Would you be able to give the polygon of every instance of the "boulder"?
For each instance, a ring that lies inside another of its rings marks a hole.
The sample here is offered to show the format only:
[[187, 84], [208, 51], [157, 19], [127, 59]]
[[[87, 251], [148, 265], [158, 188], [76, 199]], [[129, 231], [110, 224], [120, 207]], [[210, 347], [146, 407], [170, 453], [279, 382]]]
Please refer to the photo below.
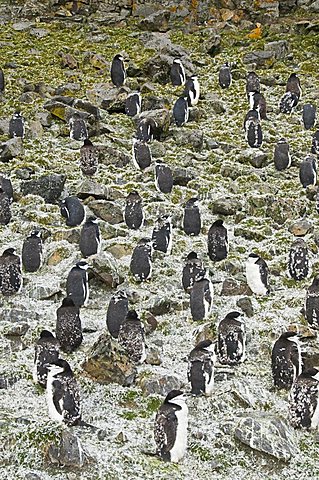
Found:
[[243, 63], [246, 64], [252, 64], [256, 65], [256, 68], [270, 68], [274, 65], [275, 59], [275, 54], [271, 51], [264, 51], [260, 50], [262, 51], [256, 51], [250, 52], [244, 55], [243, 59]]
[[227, 198], [223, 197], [215, 200], [209, 205], [209, 207], [213, 212], [215, 214], [228, 215], [232, 215], [236, 213], [237, 211], [241, 209], [241, 207], [240, 203], [237, 198], [233, 198], [231, 197]]
[[46, 458], [50, 463], [65, 467], [74, 468], [81, 468], [89, 462], [89, 457], [83, 448], [80, 440], [77, 436], [73, 434], [68, 430], [64, 429], [61, 433], [61, 437], [58, 445], [54, 442], [49, 445], [46, 454]]
[[223, 282], [222, 286], [221, 295], [224, 296], [246, 295], [247, 295], [251, 294], [250, 290], [246, 283], [241, 281], [234, 278], [226, 278]]
[[168, 22], [170, 18], [170, 11], [166, 10], [161, 10], [159, 11], [154, 13], [141, 20], [139, 25], [142, 30], [145, 30], [155, 32], [165, 32], [169, 29]]
[[91, 270], [96, 277], [105, 284], [108, 288], [115, 288], [124, 281], [123, 277], [119, 273], [119, 266], [117, 261], [111, 253], [107, 252], [101, 252], [99, 255], [93, 258], [92, 266]]
[[280, 41], [276, 41], [270, 42], [265, 44], [264, 49], [266, 51], [272, 52], [276, 60], [280, 60], [286, 57], [286, 56], [289, 52], [289, 46], [287, 41], [283, 40], [278, 40]]
[[66, 175], [52, 174], [50, 175], [45, 175], [36, 179], [22, 182], [21, 187], [21, 192], [24, 196], [29, 194], [38, 195], [44, 198], [45, 202], [50, 203], [56, 203], [60, 197], [63, 190], [66, 179]]
[[164, 397], [172, 390], [176, 389], [180, 389], [182, 384], [181, 380], [177, 377], [172, 375], [165, 375], [163, 376], [148, 376], [140, 378], [137, 381], [138, 386], [142, 389], [143, 393], [147, 395], [151, 395], [155, 394], [160, 395]]
[[88, 201], [88, 205], [95, 215], [105, 221], [113, 225], [124, 222], [122, 208], [117, 204], [113, 202], [102, 200], [93, 200], [89, 202]]
[[23, 142], [22, 138], [18, 137], [15, 137], [8, 140], [0, 145], [0, 160], [3, 162], [7, 162], [13, 158], [15, 157], [19, 157], [24, 155], [24, 151]]

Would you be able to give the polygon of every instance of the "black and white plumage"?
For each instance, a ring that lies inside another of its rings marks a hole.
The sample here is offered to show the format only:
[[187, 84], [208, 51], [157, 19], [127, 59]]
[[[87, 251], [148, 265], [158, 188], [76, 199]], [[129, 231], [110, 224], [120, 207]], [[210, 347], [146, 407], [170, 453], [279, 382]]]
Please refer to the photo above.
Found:
[[229, 88], [232, 82], [232, 75], [230, 65], [227, 63], [226, 63], [220, 67], [219, 74], [218, 78], [220, 87], [224, 89]]
[[250, 108], [253, 110], [258, 110], [259, 112], [260, 118], [264, 120], [267, 120], [267, 107], [266, 100], [264, 96], [264, 95], [259, 92], [249, 92], [249, 96]]
[[176, 390], [171, 390], [168, 394], [159, 409], [156, 415], [154, 427], [154, 437], [156, 445], [156, 452], [164, 461], [168, 461], [176, 463], [180, 461], [186, 453], [187, 443], [188, 415], [188, 408], [182, 391]]
[[0, 225], [7, 225], [10, 221], [12, 217], [11, 206], [10, 208], [11, 202], [11, 200], [7, 193], [3, 188], [1, 184], [0, 186]]
[[182, 284], [185, 291], [189, 293], [194, 284], [196, 277], [200, 278], [205, 275], [206, 270], [201, 259], [199, 259], [196, 252], [190, 252], [187, 257], [186, 262], [183, 268], [182, 277]]
[[309, 155], [301, 162], [299, 170], [299, 178], [303, 188], [305, 188], [312, 185], [316, 185], [317, 179], [317, 162], [315, 157], [310, 155]]
[[234, 311], [227, 314], [225, 318], [218, 324], [218, 359], [221, 364], [236, 365], [245, 361], [246, 357], [246, 339], [245, 324], [241, 317], [241, 313]]
[[319, 276], [316, 276], [313, 280], [312, 284], [307, 290], [306, 294], [305, 311], [305, 317], [309, 324], [315, 327], [319, 328]]
[[189, 117], [189, 111], [188, 100], [186, 96], [181, 96], [183, 97], [178, 98], [175, 103], [173, 107], [173, 116], [175, 123], [178, 127], [183, 126], [188, 121]]
[[170, 167], [164, 163], [160, 161], [156, 161], [155, 166], [155, 185], [157, 190], [163, 193], [168, 194], [166, 193], [171, 193], [173, 186], [173, 176], [172, 171]]
[[214, 368], [216, 361], [215, 344], [210, 340], [205, 340], [198, 343], [194, 349], [190, 353], [188, 359], [188, 380], [191, 384], [191, 393], [195, 395], [199, 395], [203, 394], [209, 396], [212, 394], [214, 382]]
[[247, 114], [245, 120], [245, 124], [246, 140], [251, 148], [257, 148], [261, 147], [263, 139], [262, 129], [259, 118], [259, 112], [256, 110], [250, 110]]
[[70, 271], [67, 278], [66, 289], [67, 295], [71, 297], [75, 305], [80, 307], [84, 305], [85, 306], [87, 305], [89, 297], [89, 293], [88, 276], [87, 270], [89, 266], [86, 261], [79, 261]]
[[319, 130], [317, 130], [314, 134], [312, 139], [312, 143], [311, 152], [312, 154], [319, 155]]
[[152, 159], [151, 151], [149, 146], [147, 142], [133, 138], [132, 151], [132, 160], [135, 167], [141, 170], [143, 170], [147, 168], [151, 165]]
[[287, 81], [286, 88], [286, 92], [290, 92], [294, 94], [298, 97], [298, 101], [300, 100], [302, 93], [299, 77], [294, 73], [292, 73], [288, 79]]
[[121, 290], [114, 294], [111, 298], [109, 303], [106, 317], [106, 321], [107, 327], [111, 335], [115, 338], [117, 338], [119, 334], [119, 330], [121, 325], [124, 321], [128, 312], [128, 299], [126, 293]]
[[10, 178], [9, 178], [4, 175], [0, 175], [0, 186], [5, 193], [6, 193], [9, 198], [11, 204], [13, 201], [13, 187]]
[[60, 359], [54, 363], [48, 364], [47, 369], [48, 369], [46, 393], [49, 416], [52, 420], [71, 426], [80, 424], [81, 420], [81, 408], [79, 387], [74, 377], [70, 366], [67, 361]]
[[84, 221], [85, 215], [85, 211], [83, 206], [81, 202], [78, 197], [74, 196], [69, 196], [64, 199], [61, 203], [60, 208], [61, 215], [66, 219], [66, 225], [72, 227], [80, 225]]
[[46, 365], [49, 364], [54, 363], [58, 360], [59, 356], [59, 350], [60, 346], [58, 341], [50, 331], [44, 330], [40, 333], [40, 337], [37, 341], [35, 345], [34, 367], [33, 370], [33, 380], [44, 388], [46, 387], [48, 370]]
[[152, 239], [153, 249], [165, 253], [170, 254], [172, 246], [172, 226], [171, 217], [168, 215], [161, 215], [157, 220], [154, 228], [152, 234]]
[[173, 61], [171, 68], [170, 75], [171, 82], [173, 86], [180, 86], [185, 84], [186, 80], [186, 76], [184, 68], [181, 60], [177, 58], [176, 57]]
[[291, 166], [291, 156], [289, 150], [289, 145], [285, 138], [281, 138], [277, 143], [275, 147], [274, 154], [274, 162], [275, 168], [279, 171], [281, 171]]
[[152, 241], [148, 238], [144, 238], [139, 241], [137, 245], [134, 249], [132, 255], [130, 263], [130, 270], [135, 280], [141, 282], [147, 280], [151, 278], [152, 270]]
[[23, 278], [22, 280], [21, 265], [21, 257], [15, 254], [15, 248], [9, 248], [4, 251], [0, 257], [0, 293], [6, 296], [12, 295], [20, 292], [22, 288]]
[[282, 113], [287, 114], [291, 114], [293, 110], [297, 105], [299, 100], [298, 96], [295, 93], [288, 91], [281, 98], [279, 104], [279, 111]]
[[25, 121], [23, 117], [19, 111], [18, 111], [13, 114], [13, 115], [9, 122], [9, 134], [11, 138], [17, 137], [24, 138], [25, 132]]
[[208, 252], [209, 258], [213, 261], [220, 261], [226, 258], [228, 253], [228, 233], [226, 228], [223, 224], [223, 220], [219, 219], [213, 223], [208, 232]]
[[290, 393], [289, 399], [290, 421], [294, 428], [300, 428], [317, 429], [319, 425], [319, 370], [316, 368], [312, 368], [306, 370], [299, 375], [293, 384]]
[[70, 118], [69, 120], [69, 124], [70, 134], [69, 132], [70, 139], [78, 141], [83, 141], [87, 139], [88, 139], [88, 132], [86, 124], [84, 119], [78, 113], [74, 113]]
[[43, 249], [42, 244], [41, 231], [37, 230], [33, 230], [29, 236], [24, 240], [22, 250], [22, 263], [23, 267], [26, 272], [33, 272], [37, 271], [40, 267], [42, 263], [42, 257]]
[[96, 217], [90, 216], [86, 221], [82, 227], [80, 235], [80, 239], [79, 244], [80, 250], [83, 257], [86, 258], [99, 252], [101, 245], [101, 239], [99, 226]]
[[99, 163], [99, 154], [97, 149], [89, 139], [85, 137], [84, 143], [80, 149], [80, 167], [83, 174], [87, 176], [92, 176], [97, 172]]
[[253, 109], [249, 110], [245, 116], [244, 123], [244, 130], [246, 131], [248, 127], [248, 121], [253, 118], [254, 118], [258, 121], [260, 121], [260, 119], [259, 108], [255, 109]]
[[302, 238], [298, 238], [298, 239], [294, 241], [291, 247], [289, 254], [288, 267], [289, 273], [291, 277], [298, 281], [306, 278], [309, 272], [309, 257], [308, 248], [306, 242]]
[[138, 92], [133, 92], [128, 95], [125, 102], [125, 113], [129, 116], [133, 117], [140, 114], [141, 110], [141, 94]]
[[249, 93], [252, 92], [260, 92], [260, 83], [259, 76], [254, 72], [252, 71], [248, 73], [246, 79], [246, 92], [248, 99], [249, 97]]
[[3, 70], [0, 67], [0, 94], [2, 94], [4, 92], [5, 88], [5, 79]]
[[200, 95], [200, 86], [197, 75], [194, 75], [190, 77], [186, 80], [185, 87], [183, 94], [183, 97], [187, 97], [189, 107], [190, 106], [194, 106], [198, 103]]
[[297, 376], [301, 374], [303, 365], [301, 351], [300, 343], [296, 332], [289, 331], [283, 333], [276, 341], [273, 346], [271, 359], [272, 363], [272, 373], [274, 385], [279, 388], [290, 389]]
[[304, 126], [305, 130], [311, 129], [315, 125], [316, 119], [316, 108], [314, 105], [310, 104], [304, 104], [303, 107], [302, 115], [302, 119]]
[[126, 199], [126, 203], [124, 211], [124, 220], [128, 228], [136, 230], [142, 227], [144, 222], [144, 215], [143, 210], [142, 199], [139, 194], [135, 191], [129, 193]]
[[209, 316], [212, 310], [213, 304], [213, 298], [214, 294], [212, 282], [208, 279], [204, 273], [204, 276], [202, 275], [197, 276], [190, 292], [190, 308], [193, 321], [199, 321], [203, 320]]
[[126, 72], [125, 68], [124, 59], [122, 55], [120, 54], [116, 54], [113, 59], [112, 61], [111, 68], [111, 80], [113, 84], [117, 87], [119, 87], [123, 86], [126, 80]]
[[197, 198], [190, 198], [186, 203], [184, 207], [183, 224], [183, 228], [184, 232], [188, 235], [199, 235], [201, 228], [201, 217]]
[[138, 140], [141, 140], [145, 142], [151, 142], [153, 139], [157, 128], [157, 124], [155, 120], [153, 118], [147, 117], [146, 118], [142, 118], [138, 123], [136, 133], [135, 135]]
[[137, 314], [136, 310], [129, 310], [125, 318], [124, 322], [120, 325], [118, 337], [118, 343], [125, 349], [127, 354], [132, 361], [140, 364], [144, 362], [146, 358], [145, 339], [145, 334], [143, 325]]
[[269, 274], [269, 270], [265, 260], [258, 255], [251, 252], [246, 261], [246, 277], [247, 283], [252, 292], [258, 295], [266, 295], [269, 293], [268, 278]]
[[81, 345], [83, 339], [81, 322], [80, 315], [80, 311], [79, 307], [75, 305], [71, 297], [67, 297], [63, 299], [62, 304], [57, 310], [56, 315], [57, 315], [56, 322], [56, 337], [60, 344], [61, 348], [64, 352], [71, 353]]

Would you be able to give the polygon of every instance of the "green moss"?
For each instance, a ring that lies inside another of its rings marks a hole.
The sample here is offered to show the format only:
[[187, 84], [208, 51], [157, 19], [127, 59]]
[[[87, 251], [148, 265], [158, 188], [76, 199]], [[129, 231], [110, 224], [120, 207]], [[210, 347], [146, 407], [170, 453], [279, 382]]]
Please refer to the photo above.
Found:
[[210, 450], [199, 443], [195, 442], [192, 442], [189, 446], [189, 450], [202, 461], [207, 461], [212, 460], [212, 454]]

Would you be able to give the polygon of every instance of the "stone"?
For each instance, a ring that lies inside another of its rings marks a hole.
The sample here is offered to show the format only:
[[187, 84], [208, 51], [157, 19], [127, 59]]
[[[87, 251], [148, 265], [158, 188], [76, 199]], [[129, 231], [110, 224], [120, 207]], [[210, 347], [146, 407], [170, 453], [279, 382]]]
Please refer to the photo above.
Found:
[[30, 321], [31, 322], [38, 322], [40, 319], [40, 315], [36, 312], [37, 311], [24, 309], [20, 307], [20, 309], [16, 308], [4, 309], [0, 309], [1, 321], [13, 322], [12, 323], [26, 322]]
[[243, 59], [243, 63], [246, 64], [251, 64], [256, 65], [256, 68], [271, 68], [274, 64], [275, 60], [275, 56], [273, 52], [271, 51], [254, 51], [248, 53], [244, 55]]
[[162, 362], [160, 353], [157, 348], [152, 347], [150, 348], [148, 348], [146, 352], [146, 358], [145, 362], [150, 365], [156, 365], [158, 366], [162, 364]]
[[223, 282], [222, 286], [221, 295], [224, 296], [246, 295], [247, 295], [251, 294], [250, 290], [246, 283], [238, 280], [234, 278], [226, 278]]
[[301, 215], [305, 213], [305, 205], [302, 200], [286, 198], [274, 197], [266, 209], [266, 215], [272, 218], [277, 224], [282, 225], [288, 220], [292, 220]]
[[243, 297], [239, 299], [238, 299], [236, 303], [237, 306], [244, 312], [247, 317], [251, 317], [254, 315], [254, 311], [251, 298], [247, 297]]
[[[179, 45], [172, 43], [167, 33], [150, 32], [146, 32], [139, 35], [139, 39], [146, 49], [153, 49], [154, 51], [164, 53], [170, 56], [172, 60], [176, 57], [181, 58], [184, 67], [187, 74], [192, 74], [190, 73], [194, 71], [194, 67], [189, 58], [189, 52]], [[187, 70], [191, 70], [188, 73]], [[165, 83], [167, 83], [167, 79]]]
[[44, 198], [45, 202], [50, 203], [56, 203], [60, 197], [63, 190], [66, 179], [66, 175], [53, 174], [49, 175], [45, 175], [36, 179], [22, 182], [21, 187], [21, 193], [24, 195], [32, 194], [34, 195], [38, 195]]
[[205, 97], [205, 103], [207, 104], [207, 108], [214, 113], [218, 115], [222, 114], [226, 112], [226, 108], [224, 102], [221, 100], [219, 95], [211, 92], [209, 92]]
[[25, 335], [29, 329], [30, 327], [28, 323], [24, 322], [18, 322], [20, 323], [8, 324], [4, 327], [4, 328], [2, 332], [4, 336], [11, 337], [20, 337]]
[[36, 115], [36, 119], [40, 122], [43, 127], [50, 127], [52, 124], [52, 116], [50, 112], [38, 112]]
[[140, 120], [144, 118], [151, 118], [156, 122], [157, 126], [154, 132], [154, 139], [159, 140], [164, 135], [168, 132], [170, 125], [170, 120], [171, 118], [170, 111], [166, 109], [156, 109], [158, 110], [143, 111], [140, 115], [138, 119], [136, 119], [136, 126]]
[[110, 67], [110, 62], [107, 61], [103, 55], [94, 53], [89, 55], [89, 61], [92, 66], [97, 69], [101, 70]]
[[164, 315], [167, 313], [169, 313], [172, 307], [171, 301], [169, 298], [163, 297], [155, 297], [152, 304], [148, 307], [148, 309], [153, 315], [157, 316]]
[[107, 334], [102, 333], [90, 350], [88, 355], [82, 366], [83, 368], [93, 379], [102, 384], [116, 383], [121, 385], [128, 386], [134, 382], [137, 371], [135, 366], [130, 361], [125, 351], [114, 341]]
[[249, 161], [252, 166], [256, 168], [261, 168], [266, 166], [267, 164], [267, 154], [263, 152], [258, 152], [257, 154], [252, 157], [249, 157]]
[[83, 468], [89, 461], [89, 457], [83, 448], [82, 444], [79, 438], [68, 430], [62, 430], [60, 440], [58, 446], [55, 441], [49, 445], [46, 454], [46, 458], [50, 463], [65, 467], [74, 468]]
[[289, 227], [289, 232], [296, 236], [304, 236], [308, 233], [312, 232], [314, 229], [313, 225], [311, 221], [305, 218], [303, 218], [292, 223]]
[[[48, 299], [60, 293], [61, 291], [60, 283], [60, 279], [51, 275], [46, 280], [42, 275], [40, 284], [36, 279], [28, 285], [28, 293], [31, 298], [38, 300], [43, 300]], [[44, 281], [47, 280], [47, 282]]]
[[31, 28], [29, 32], [29, 34], [37, 38], [43, 38], [49, 35], [50, 34], [49, 30], [42, 28]]
[[270, 42], [265, 44], [264, 49], [265, 51], [269, 51], [273, 53], [276, 60], [279, 60], [284, 59], [289, 52], [289, 46], [287, 41], [283, 40], [278, 40], [280, 41], [276, 41]]
[[221, 38], [219, 34], [213, 29], [207, 29], [205, 34], [208, 34], [208, 38], [204, 41], [203, 46], [204, 51], [213, 57], [217, 55], [221, 52], [222, 47], [221, 42]]
[[238, 423], [234, 434], [237, 439], [254, 450], [267, 454], [279, 460], [286, 462], [290, 460], [295, 455], [297, 451], [296, 445], [294, 439], [294, 434], [292, 430], [284, 421], [277, 417], [269, 417], [269, 413], [265, 414], [257, 413], [253, 416], [242, 418]]
[[113, 225], [124, 222], [122, 208], [117, 204], [113, 202], [102, 200], [92, 200], [87, 204], [94, 214], [95, 215], [105, 221]]
[[97, 199], [102, 199], [112, 201], [122, 197], [121, 193], [104, 185], [98, 183], [94, 181], [89, 179], [85, 179], [80, 186], [78, 190], [77, 195], [79, 198], [84, 199], [88, 197], [93, 197]]
[[163, 376], [148, 376], [137, 379], [137, 384], [142, 389], [143, 393], [147, 395], [151, 395], [156, 394], [165, 397], [169, 391], [176, 389], [181, 389], [182, 382], [178, 377], [171, 375], [167, 375]]
[[196, 178], [196, 176], [195, 172], [188, 168], [186, 168], [178, 167], [174, 168], [172, 172], [173, 176], [173, 183], [174, 185], [185, 186], [192, 180]]
[[166, 10], [162, 10], [152, 14], [141, 20], [139, 25], [142, 30], [145, 30], [154, 32], [158, 31], [159, 32], [165, 32], [169, 29], [168, 22], [170, 18], [170, 11]]
[[[101, 108], [108, 111], [110, 113], [125, 113], [125, 102], [130, 89], [124, 86], [119, 88], [118, 87], [108, 88], [103, 94], [103, 98], [101, 98], [100, 105]], [[99, 93], [101, 94], [101, 90]]]
[[98, 145], [97, 147], [99, 154], [99, 163], [106, 165], [112, 165], [118, 168], [123, 168], [131, 162], [131, 157], [122, 151], [111, 146], [105, 145]]
[[127, 243], [123, 244], [117, 242], [116, 244], [110, 246], [105, 249], [117, 259], [119, 259], [126, 256], [131, 255], [133, 250], [133, 246], [131, 246]]
[[241, 205], [237, 198], [225, 197], [214, 200], [209, 206], [209, 207], [213, 212], [215, 214], [227, 215], [231, 215], [235, 214], [238, 210], [241, 210]]
[[72, 54], [68, 53], [64, 54], [65, 53], [61, 53], [61, 64], [62, 68], [67, 68], [74, 69], [78, 68], [78, 62], [74, 56]]
[[31, 120], [29, 123], [29, 134], [30, 138], [35, 139], [40, 139], [43, 135], [43, 128], [41, 122], [38, 120]]
[[178, 128], [176, 128], [173, 132], [173, 136], [175, 141], [177, 145], [183, 146], [188, 145], [192, 147], [196, 150], [198, 151], [202, 150], [203, 147], [204, 137], [202, 130], [185, 130]]
[[22, 157], [24, 154], [23, 140], [19, 137], [15, 137], [8, 140], [4, 143], [0, 144], [0, 161], [5, 162], [7, 162], [13, 158], [18, 157]]
[[319, 13], [319, 0], [316, 0], [315, 2], [311, 4], [308, 8], [310, 9], [308, 10], [315, 13]]
[[63, 84], [56, 88], [54, 92], [56, 96], [57, 95], [71, 95], [81, 90], [81, 84], [79, 83], [65, 83], [67, 84]]
[[123, 277], [119, 274], [119, 265], [117, 261], [110, 252], [101, 252], [98, 256], [94, 257], [93, 260], [91, 269], [95, 277], [104, 283], [107, 287], [111, 288], [115, 288], [124, 281]]
[[7, 389], [12, 386], [12, 385], [18, 381], [18, 378], [16, 377], [8, 377], [0, 376], [0, 390], [3, 389]]

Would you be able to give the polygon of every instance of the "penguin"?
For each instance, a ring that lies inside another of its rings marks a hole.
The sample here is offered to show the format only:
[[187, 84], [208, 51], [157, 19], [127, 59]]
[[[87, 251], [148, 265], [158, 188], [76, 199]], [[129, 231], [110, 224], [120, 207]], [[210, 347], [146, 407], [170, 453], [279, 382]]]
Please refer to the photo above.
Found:
[[141, 94], [138, 92], [133, 92], [128, 95], [126, 99], [125, 106], [125, 111], [126, 115], [133, 117], [140, 114], [141, 110]]
[[81, 117], [79, 113], [75, 112], [69, 119], [70, 139], [78, 141], [83, 141], [87, 139], [88, 139], [88, 133], [85, 121]]
[[[250, 110], [247, 115], [245, 121], [246, 140], [251, 148], [260, 148], [262, 144], [263, 138], [262, 130], [260, 122], [258, 118], [259, 114], [256, 110]], [[256, 113], [251, 112], [257, 112]]]
[[286, 169], [290, 167], [291, 165], [291, 156], [289, 152], [289, 144], [284, 137], [277, 142], [277, 143], [275, 147], [274, 154], [274, 163], [276, 170], [281, 171]]
[[161, 192], [166, 194], [171, 193], [173, 186], [173, 176], [171, 168], [167, 165], [160, 161], [156, 161], [155, 166], [155, 185], [157, 190]]
[[240, 313], [236, 311], [232, 311], [226, 315], [226, 317], [218, 324], [218, 359], [221, 364], [236, 365], [245, 361], [246, 357], [246, 338], [245, 325]]
[[49, 364], [54, 363], [58, 360], [59, 356], [59, 352], [60, 346], [58, 341], [51, 332], [47, 330], [43, 330], [40, 334], [40, 337], [37, 341], [35, 345], [34, 365], [33, 372], [33, 379], [34, 383], [38, 383], [41, 387], [45, 388], [47, 383], [47, 375], [48, 371], [45, 365]]
[[192, 318], [195, 321], [199, 321], [203, 320], [209, 316], [212, 310], [213, 304], [213, 298], [214, 294], [212, 282], [207, 278], [206, 273], [203, 275], [198, 275], [195, 279], [193, 286], [190, 292], [190, 306]]
[[226, 62], [225, 64], [220, 67], [219, 74], [218, 78], [220, 87], [224, 89], [228, 88], [231, 86], [232, 80], [232, 75], [230, 65]]
[[92, 255], [99, 253], [101, 245], [101, 239], [100, 232], [97, 219], [93, 215], [86, 220], [86, 221], [82, 227], [80, 235], [80, 240], [79, 245], [82, 256], [86, 258]]
[[299, 100], [297, 95], [295, 93], [288, 91], [281, 98], [279, 104], [279, 111], [282, 113], [287, 114], [291, 114], [293, 110], [297, 105]]
[[144, 220], [144, 216], [142, 204], [142, 199], [137, 191], [131, 191], [126, 198], [126, 203], [124, 211], [124, 220], [129, 229], [137, 230], [143, 226]]
[[132, 153], [132, 157], [133, 165], [137, 168], [141, 170], [143, 170], [147, 168], [151, 165], [152, 159], [151, 151], [147, 142], [133, 138]]
[[253, 118], [254, 118], [258, 121], [260, 121], [259, 107], [256, 108], [258, 109], [253, 109], [249, 110], [245, 116], [244, 123], [244, 128], [245, 132], [247, 130], [249, 121]]
[[266, 295], [270, 292], [268, 284], [268, 280], [269, 270], [267, 265], [265, 261], [257, 254], [251, 253], [246, 261], [246, 280], [249, 287], [254, 294], [261, 295]]
[[184, 68], [181, 60], [177, 58], [176, 57], [173, 61], [170, 72], [170, 76], [171, 82], [173, 86], [181, 86], [185, 85], [186, 80], [186, 76]]
[[145, 281], [151, 278], [152, 270], [152, 244], [151, 239], [145, 238], [139, 241], [137, 245], [134, 249], [132, 255], [130, 263], [130, 271], [133, 276], [135, 280], [140, 282]]
[[170, 254], [172, 246], [172, 224], [170, 216], [166, 215], [163, 215], [158, 218], [152, 234], [152, 241], [153, 249], [165, 253]]
[[20, 256], [15, 254], [15, 248], [9, 248], [4, 251], [0, 257], [0, 293], [6, 296], [12, 295], [20, 292], [22, 288], [23, 278], [22, 280], [21, 265], [21, 260]]
[[303, 106], [302, 119], [304, 126], [306, 130], [313, 128], [315, 124], [316, 120], [316, 108], [314, 105], [310, 104], [304, 104]]
[[306, 293], [305, 312], [305, 317], [309, 324], [314, 327], [319, 327], [319, 276], [315, 276], [310, 287], [309, 286]]
[[182, 391], [178, 390], [172, 390], [167, 395], [164, 401], [160, 407], [156, 415], [154, 427], [154, 437], [156, 445], [156, 454], [165, 461], [169, 461], [174, 463], [178, 463], [182, 459], [186, 452], [187, 444], [188, 414], [188, 408], [185, 401], [185, 397]]
[[296, 332], [289, 331], [283, 333], [276, 341], [273, 346], [271, 358], [272, 364], [272, 373], [274, 384], [277, 388], [290, 390], [291, 387], [297, 376], [301, 374], [303, 364], [302, 360], [300, 343]]
[[183, 97], [187, 97], [189, 107], [190, 106], [196, 106], [199, 100], [200, 94], [200, 86], [197, 75], [194, 75], [190, 77], [186, 80], [185, 87], [183, 94]]
[[0, 67], [0, 95], [4, 93], [5, 87], [5, 79], [3, 70]]
[[188, 101], [187, 97], [181, 97], [176, 100], [176, 101], [173, 108], [173, 117], [176, 125], [179, 127], [183, 126], [188, 121], [189, 117], [189, 112]]
[[146, 357], [145, 340], [145, 334], [143, 325], [137, 314], [136, 310], [129, 310], [125, 318], [123, 323], [120, 325], [118, 337], [118, 343], [125, 349], [127, 354], [131, 360], [135, 363], [141, 364], [145, 361]]
[[15, 112], [10, 120], [9, 125], [9, 136], [12, 138], [17, 137], [24, 138], [25, 134], [25, 121], [23, 117], [19, 111]]
[[249, 93], [251, 92], [255, 92], [260, 93], [260, 81], [259, 76], [254, 72], [252, 71], [248, 73], [246, 79], [246, 93], [249, 100]]
[[43, 257], [42, 258], [43, 249], [42, 244], [41, 231], [36, 229], [32, 231], [30, 235], [24, 240], [22, 250], [22, 263], [23, 267], [26, 272], [34, 272], [38, 270], [41, 266]]
[[71, 297], [75, 305], [80, 307], [87, 305], [89, 297], [89, 293], [88, 276], [87, 270], [89, 266], [86, 261], [79, 261], [72, 268], [69, 273], [67, 278], [66, 287], [67, 295]]
[[47, 369], [48, 371], [46, 393], [49, 416], [51, 419], [67, 426], [72, 426], [80, 424], [81, 420], [81, 409], [79, 388], [70, 366], [67, 361], [60, 359], [55, 362], [47, 365]]
[[301, 84], [300, 86], [300, 81], [296, 73], [292, 73], [288, 79], [287, 81], [286, 88], [286, 92], [290, 92], [296, 95], [299, 101], [302, 95]]
[[213, 261], [220, 261], [226, 258], [228, 253], [228, 233], [226, 228], [223, 224], [223, 220], [219, 219], [213, 223], [208, 232], [208, 252], [209, 258]]
[[316, 185], [317, 177], [317, 165], [316, 158], [313, 156], [309, 155], [301, 162], [299, 170], [299, 178], [303, 188], [305, 188], [312, 185]]
[[188, 380], [191, 384], [191, 393], [194, 395], [202, 395], [208, 396], [212, 395], [214, 380], [214, 368], [216, 361], [215, 344], [210, 340], [205, 340], [198, 343], [194, 349], [190, 353], [188, 359]]
[[184, 232], [188, 235], [195, 235], [195, 236], [199, 235], [201, 228], [201, 217], [198, 204], [198, 198], [190, 198], [186, 203], [184, 207], [183, 224], [183, 228]]
[[10, 204], [13, 202], [13, 187], [10, 178], [8, 178], [4, 175], [0, 175], [0, 186], [5, 193], [6, 193], [9, 198]]
[[112, 61], [111, 68], [111, 80], [113, 84], [117, 87], [120, 87], [124, 85], [126, 80], [126, 73], [123, 56], [120, 54], [116, 54], [113, 59]]
[[291, 247], [289, 254], [288, 267], [289, 273], [291, 277], [298, 281], [306, 278], [309, 272], [309, 255], [307, 245], [305, 241], [301, 238], [294, 241]]
[[84, 143], [80, 149], [80, 167], [83, 174], [87, 176], [92, 176], [98, 171], [99, 161], [99, 156], [97, 148], [93, 144], [88, 138], [84, 138]]
[[136, 133], [135, 135], [138, 140], [141, 140], [145, 142], [151, 142], [153, 139], [157, 128], [157, 124], [155, 120], [152, 118], [147, 117], [139, 120], [137, 127]]
[[62, 304], [57, 310], [56, 315], [56, 337], [60, 344], [61, 350], [67, 353], [70, 353], [77, 349], [81, 344], [83, 339], [81, 322], [80, 315], [80, 311], [79, 307], [75, 305], [73, 300], [70, 296], [63, 299]]
[[64, 199], [61, 203], [60, 208], [61, 215], [66, 219], [66, 225], [72, 227], [81, 225], [84, 220], [85, 215], [85, 211], [83, 206], [81, 202], [78, 197], [74, 196], [69, 196]]
[[11, 205], [11, 201], [6, 191], [5, 192], [1, 184], [0, 186], [0, 225], [7, 225], [10, 221], [12, 217], [12, 214], [10, 206]]
[[314, 134], [312, 139], [312, 143], [311, 152], [312, 153], [316, 155], [319, 155], [319, 130], [317, 130]]
[[267, 120], [267, 106], [265, 98], [261, 93], [257, 92], [250, 92], [249, 95], [250, 108], [253, 110], [258, 110], [260, 118], [260, 119]]
[[120, 290], [114, 294], [111, 298], [109, 303], [106, 317], [106, 321], [107, 327], [112, 337], [117, 338], [119, 334], [119, 330], [121, 325], [124, 321], [128, 312], [128, 300], [127, 296], [125, 292]]
[[204, 267], [202, 260], [198, 259], [197, 253], [192, 251], [188, 254], [185, 265], [184, 264], [182, 275], [182, 283], [183, 287], [186, 292], [190, 293], [192, 287], [193, 287], [196, 277], [200, 278], [205, 276], [206, 270]]
[[289, 404], [290, 420], [293, 427], [298, 428], [317, 429], [319, 425], [319, 370], [316, 368], [310, 368], [301, 373], [294, 382], [291, 389], [289, 399]]

